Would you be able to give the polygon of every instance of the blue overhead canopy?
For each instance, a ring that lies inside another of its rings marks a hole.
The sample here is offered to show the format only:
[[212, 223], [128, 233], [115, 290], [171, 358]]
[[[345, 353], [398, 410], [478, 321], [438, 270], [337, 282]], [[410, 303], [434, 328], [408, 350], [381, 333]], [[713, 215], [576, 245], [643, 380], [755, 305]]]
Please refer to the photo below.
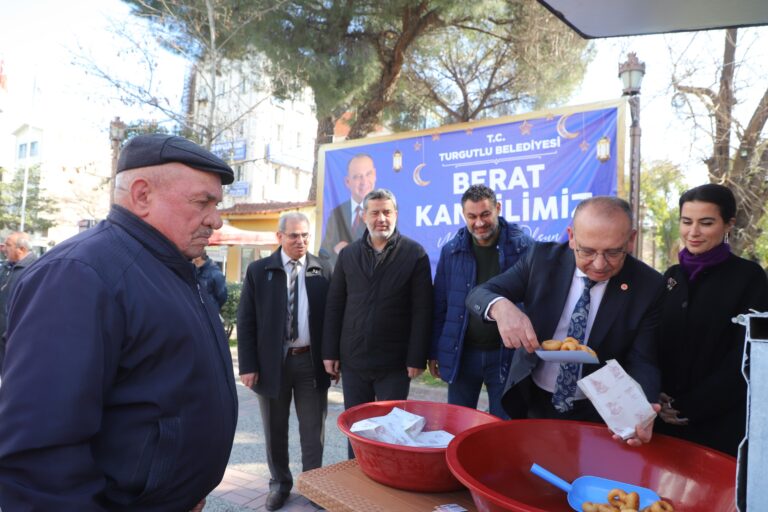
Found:
[[702, 30], [761, 25], [768, 25], [768, 0], [537, 0], [584, 38], [598, 38]]

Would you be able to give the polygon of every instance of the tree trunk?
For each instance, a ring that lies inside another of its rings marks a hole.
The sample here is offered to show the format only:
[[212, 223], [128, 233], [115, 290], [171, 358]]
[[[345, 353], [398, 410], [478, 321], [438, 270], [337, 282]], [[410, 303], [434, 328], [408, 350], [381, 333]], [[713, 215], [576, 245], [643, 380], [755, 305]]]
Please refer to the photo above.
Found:
[[335, 121], [334, 117], [329, 115], [318, 119], [318, 123], [314, 151], [314, 161], [311, 184], [308, 196], [308, 201], [317, 201], [318, 172], [318, 161], [319, 149], [321, 145], [333, 142]]
[[403, 12], [401, 30], [397, 39], [391, 49], [387, 45], [387, 39], [390, 34], [377, 34], [378, 38], [374, 41], [381, 66], [380, 78], [371, 87], [366, 95], [362, 106], [358, 109], [356, 117], [350, 129], [347, 139], [355, 139], [364, 137], [373, 131], [380, 122], [383, 110], [389, 105], [401, 74], [406, 53], [413, 42], [430, 27], [441, 21], [435, 9], [429, 9], [429, 0], [422, 0], [418, 5], [406, 7]]

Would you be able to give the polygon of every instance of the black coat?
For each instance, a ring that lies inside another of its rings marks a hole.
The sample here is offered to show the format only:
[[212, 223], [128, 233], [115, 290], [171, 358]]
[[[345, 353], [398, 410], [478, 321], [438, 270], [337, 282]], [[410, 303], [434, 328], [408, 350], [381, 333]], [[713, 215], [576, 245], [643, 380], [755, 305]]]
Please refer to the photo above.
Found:
[[373, 250], [367, 240], [367, 230], [363, 236], [342, 250], [336, 264], [328, 296], [323, 342], [323, 359], [340, 360], [342, 369], [346, 366], [359, 370], [393, 370], [408, 367], [425, 368], [430, 342], [433, 294], [429, 257], [420, 244], [395, 232], [390, 239], [391, 249], [381, 264], [373, 268]]
[[[591, 330], [589, 344], [597, 353], [601, 361], [616, 359], [622, 366], [642, 387], [649, 399], [655, 400], [659, 391], [660, 378], [657, 360], [657, 339], [662, 291], [661, 274], [628, 254], [620, 272], [609, 281]], [[473, 289], [467, 298], [466, 305], [473, 314], [482, 315], [495, 297], [502, 296], [514, 302], [522, 302], [540, 341], [550, 339], [554, 333], [566, 302], [576, 266], [573, 252], [567, 244], [537, 243], [512, 268]], [[509, 373], [502, 402], [511, 417], [521, 417], [518, 388], [514, 394], [509, 392], [530, 375], [538, 361], [538, 356], [516, 349]], [[584, 364], [583, 375], [589, 375], [601, 366]]]
[[730, 321], [734, 317], [751, 309], [768, 311], [768, 284], [765, 273], [757, 264], [732, 255], [726, 261], [701, 272], [691, 284], [679, 264], [667, 270], [664, 276], [666, 286], [661, 325], [660, 362], [662, 373], [662, 390], [675, 399], [672, 406], [680, 412], [680, 416], [690, 419], [688, 426], [673, 426], [657, 420], [657, 430], [735, 455], [738, 444], [744, 436], [746, 419], [746, 384], [740, 370], [745, 340], [745, 328]]
[[[276, 398], [280, 390], [283, 362], [286, 353], [285, 332], [287, 309], [287, 276], [283, 266], [280, 248], [270, 256], [251, 263], [248, 267], [242, 290], [237, 319], [239, 374], [258, 372], [258, 381], [253, 387], [253, 391], [270, 398]], [[311, 353], [315, 371], [316, 387], [326, 390], [330, 384], [329, 375], [325, 372], [321, 356], [321, 348], [325, 303], [331, 276], [330, 265], [308, 253], [305, 277], [306, 291], [309, 304], [309, 324]]]

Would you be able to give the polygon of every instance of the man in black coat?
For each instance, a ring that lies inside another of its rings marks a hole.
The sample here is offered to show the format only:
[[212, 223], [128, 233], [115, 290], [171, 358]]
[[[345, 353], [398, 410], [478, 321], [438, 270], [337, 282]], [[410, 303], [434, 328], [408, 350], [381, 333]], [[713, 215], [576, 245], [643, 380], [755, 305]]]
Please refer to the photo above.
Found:
[[407, 400], [411, 379], [421, 375], [426, 365], [430, 341], [432, 309], [432, 285], [429, 258], [421, 245], [396, 231], [397, 208], [395, 196], [389, 190], [379, 189], [371, 192], [364, 199], [364, 217], [367, 229], [362, 238], [342, 250], [336, 265], [328, 296], [322, 351], [326, 371], [337, 379], [342, 371], [345, 408], [377, 400]]
[[[514, 267], [474, 289], [467, 298], [466, 305], [473, 314], [497, 322], [504, 344], [516, 350], [508, 377], [502, 403], [512, 418], [530, 417], [602, 421], [595, 409], [578, 389], [569, 397], [567, 411], [558, 410], [553, 396], [558, 390], [561, 364], [541, 361], [534, 353], [543, 339], [564, 339], [580, 296], [585, 293], [591, 297], [583, 342], [596, 351], [601, 361], [616, 359], [643, 388], [649, 400], [655, 401], [660, 388], [660, 374], [657, 362], [657, 339], [663, 283], [659, 273], [631, 256], [636, 234], [631, 225], [631, 212], [626, 201], [613, 197], [594, 197], [579, 204], [574, 214], [573, 225], [568, 228], [569, 241], [563, 244], [537, 243]], [[585, 365], [579, 370], [582, 377], [597, 370], [599, 365]], [[527, 315], [514, 305], [522, 301]], [[649, 432], [639, 432], [639, 440], [645, 440]]]
[[293, 396], [298, 417], [303, 471], [315, 469], [322, 465], [325, 417], [327, 412], [327, 395], [330, 379], [324, 370], [320, 349], [326, 297], [331, 275], [329, 264], [308, 253], [309, 221], [303, 213], [286, 213], [280, 218], [277, 236], [280, 247], [272, 256], [250, 263], [243, 286], [237, 318], [239, 370], [242, 383], [257, 392], [264, 426], [268, 465], [271, 473], [270, 492], [266, 501], [266, 510], [276, 510], [284, 506], [294, 482], [289, 468], [288, 427], [291, 402]]

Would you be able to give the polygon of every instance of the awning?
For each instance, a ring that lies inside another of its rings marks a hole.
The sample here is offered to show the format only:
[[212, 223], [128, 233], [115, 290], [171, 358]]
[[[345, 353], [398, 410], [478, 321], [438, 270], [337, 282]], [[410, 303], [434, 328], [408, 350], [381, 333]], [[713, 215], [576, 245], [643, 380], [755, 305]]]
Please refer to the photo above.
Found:
[[240, 229], [225, 223], [220, 229], [214, 231], [209, 240], [209, 245], [213, 246], [224, 245], [243, 245], [266, 246], [274, 246], [278, 244], [275, 232], [252, 231]]
[[763, 25], [768, 25], [768, 0], [637, 0], [633, 1], [611, 0], [537, 0], [584, 38], [595, 38], [636, 35]]

